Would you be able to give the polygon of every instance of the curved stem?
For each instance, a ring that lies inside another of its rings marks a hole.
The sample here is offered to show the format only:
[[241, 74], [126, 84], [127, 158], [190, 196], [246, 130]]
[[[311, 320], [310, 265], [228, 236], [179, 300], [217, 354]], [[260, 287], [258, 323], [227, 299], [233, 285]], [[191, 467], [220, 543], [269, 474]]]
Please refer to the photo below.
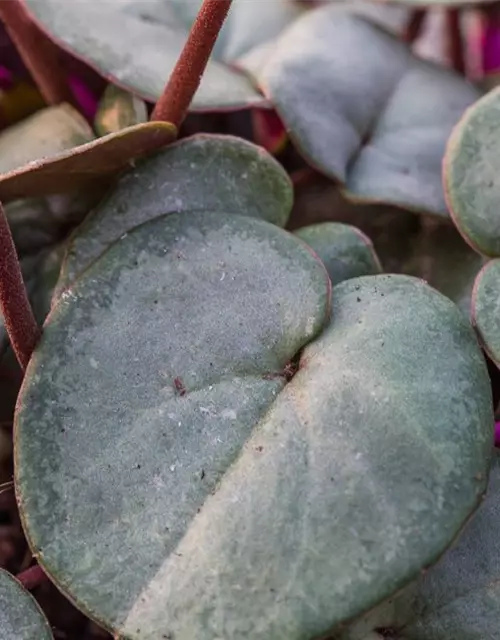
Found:
[[47, 104], [54, 105], [65, 102], [75, 105], [75, 101], [60, 64], [57, 47], [52, 43], [31, 19], [20, 0], [0, 0], [0, 19], [3, 23], [9, 36], [15, 45], [26, 67], [32, 76], [40, 92]]
[[185, 45], [162, 95], [156, 104], [151, 117], [151, 121], [163, 121], [172, 123], [179, 129], [186, 116], [190, 104], [195, 93], [198, 88], [219, 33], [230, 9], [233, 0], [205, 0], [194, 22]]
[[39, 565], [34, 565], [23, 571], [16, 576], [17, 580], [28, 590], [32, 590], [44, 582], [48, 580], [47, 576]]
[[40, 335], [40, 330], [35, 320], [28, 298], [10, 228], [3, 208], [0, 203], [0, 311], [4, 318], [5, 327], [9, 336], [12, 347], [22, 369], [26, 368]]

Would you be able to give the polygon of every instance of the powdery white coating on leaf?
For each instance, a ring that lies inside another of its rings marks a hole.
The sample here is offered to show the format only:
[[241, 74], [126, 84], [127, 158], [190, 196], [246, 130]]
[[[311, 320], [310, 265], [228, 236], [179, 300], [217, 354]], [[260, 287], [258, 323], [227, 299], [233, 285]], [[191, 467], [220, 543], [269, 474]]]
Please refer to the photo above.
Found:
[[232, 638], [302, 640], [318, 638], [385, 599], [414, 578], [441, 555], [479, 501], [485, 485], [492, 440], [492, 412], [487, 370], [470, 326], [453, 304], [421, 281], [403, 276], [375, 276], [348, 280], [334, 289], [331, 325], [303, 353], [301, 367], [255, 430], [214, 494], [208, 498], [163, 566], [137, 599], [122, 630], [127, 637], [151, 640], [166, 632], [178, 640]]
[[371, 275], [382, 272], [382, 268], [371, 241], [365, 234], [355, 227], [340, 223], [325, 222], [304, 227], [295, 231], [295, 235], [308, 244], [323, 262], [333, 284], [337, 285], [344, 280], [364, 275]]
[[81, 607], [109, 627], [120, 627], [137, 597], [181, 539], [188, 525], [235, 458], [253, 429], [284, 386], [283, 369], [300, 348], [320, 331], [329, 313], [329, 280], [323, 267], [297, 239], [269, 223], [240, 216], [187, 212], [157, 219], [133, 230], [109, 249], [61, 299], [49, 318], [28, 372], [16, 421], [16, 464], [20, 500], [29, 537], [40, 561]]
[[65, 259], [56, 295], [73, 282], [76, 277], [112, 243], [132, 228], [155, 217], [168, 213], [198, 211], [221, 211], [264, 219], [280, 226], [285, 225], [294, 200], [291, 182], [283, 168], [268, 154], [256, 145], [231, 136], [198, 135], [172, 145], [140, 163], [121, 177], [110, 194], [75, 233]]
[[[438, 565], [430, 570], [416, 585], [409, 596], [405, 594], [395, 601], [396, 616], [400, 619], [398, 627], [400, 637], [406, 640], [490, 640], [498, 640], [498, 621], [500, 617], [500, 539], [498, 534], [500, 523], [500, 461], [498, 451], [494, 457], [486, 499], [453, 548], [448, 551]], [[401, 621], [401, 609], [406, 620]]]
[[[102, 0], [98, 4], [81, 0], [76, 0], [70, 4], [62, 0], [26, 0], [25, 5], [42, 29], [62, 46], [94, 68], [99, 73], [113, 82], [151, 102], [155, 102], [160, 96], [184, 45], [191, 24], [201, 3], [175, 0]], [[193, 101], [193, 110], [242, 108], [266, 104], [265, 100], [249, 79], [229, 64], [239, 56], [275, 36], [301, 12], [300, 4], [284, 0], [269, 0], [262, 2], [235, 0], [227, 20]]]
[[280, 114], [289, 132], [311, 164], [327, 175], [343, 182], [354, 198], [372, 201], [381, 201], [442, 216], [447, 216], [441, 181], [441, 163], [448, 136], [465, 109], [479, 97], [478, 90], [454, 73], [415, 57], [403, 42], [361, 17], [338, 11], [335, 6], [327, 6], [302, 16], [284, 32], [268, 62], [261, 68], [258, 78], [264, 90]]
[[25, 590], [17, 580], [7, 572], [0, 568], [0, 640], [54, 640], [49, 625], [37, 603], [29, 592]]

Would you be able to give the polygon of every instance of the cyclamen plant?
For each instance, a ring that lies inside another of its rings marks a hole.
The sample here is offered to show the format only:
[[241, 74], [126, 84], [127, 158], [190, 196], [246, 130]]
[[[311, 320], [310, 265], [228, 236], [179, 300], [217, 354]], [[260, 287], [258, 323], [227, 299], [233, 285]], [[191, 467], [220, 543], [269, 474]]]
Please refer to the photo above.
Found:
[[[464, 76], [467, 66], [460, 10], [446, 1], [446, 41], [453, 69], [417, 56], [413, 50], [428, 16], [418, 1], [395, 7], [356, 3], [230, 0], [70, 3], [60, 0], [11, 0], [0, 4], [0, 18], [47, 106], [0, 132], [0, 389], [0, 510], [15, 533], [0, 548], [0, 639], [113, 638], [128, 640], [492, 640], [498, 637], [500, 590], [498, 417], [500, 350], [500, 226], [498, 222], [500, 89], [485, 94]], [[75, 94], [75, 75], [61, 61], [78, 57], [95, 88], [108, 82], [96, 106], [87, 100], [93, 89]], [[47, 604], [59, 590], [65, 621]]]

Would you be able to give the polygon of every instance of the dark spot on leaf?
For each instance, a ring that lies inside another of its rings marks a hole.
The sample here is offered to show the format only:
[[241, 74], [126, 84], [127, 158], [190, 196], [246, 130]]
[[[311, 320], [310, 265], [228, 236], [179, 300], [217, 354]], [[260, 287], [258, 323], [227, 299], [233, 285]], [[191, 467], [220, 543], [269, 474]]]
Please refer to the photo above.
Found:
[[184, 396], [186, 393], [186, 388], [181, 377], [175, 377], [174, 380], [174, 387], [179, 396]]
[[206, 470], [202, 469], [200, 474], [200, 478], [202, 481], [205, 477], [205, 471]]
[[263, 451], [263, 446], [257, 446], [256, 449], [256, 451], [261, 452]]
[[141, 467], [141, 465], [139, 464], [137, 464], [137, 469], [140, 469]]
[[359, 297], [357, 297], [357, 302], [361, 302], [361, 298]]

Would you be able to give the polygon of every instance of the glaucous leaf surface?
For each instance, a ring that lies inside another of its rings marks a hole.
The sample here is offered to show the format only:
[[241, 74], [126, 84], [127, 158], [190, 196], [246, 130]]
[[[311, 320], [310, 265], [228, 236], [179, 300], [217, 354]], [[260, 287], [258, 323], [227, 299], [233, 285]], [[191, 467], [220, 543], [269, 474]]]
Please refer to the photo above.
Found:
[[85, 187], [91, 189], [99, 188], [99, 182], [115, 174], [139, 157], [152, 152], [172, 142], [177, 134], [175, 127], [169, 123], [159, 122], [149, 122], [130, 127], [114, 134], [110, 134], [87, 143], [49, 157], [33, 161], [21, 167], [0, 175], [0, 200], [5, 201], [51, 194], [59, 194], [63, 191], [72, 192]]
[[[137, 227], [115, 243], [66, 291], [52, 311], [25, 378], [15, 422], [17, 493], [29, 541], [41, 564], [82, 609], [122, 636], [132, 640], [150, 640], [169, 635], [177, 640], [229, 638], [313, 640], [389, 596], [439, 557], [477, 504], [484, 489], [492, 442], [491, 392], [486, 367], [470, 325], [451, 302], [419, 280], [402, 276], [372, 276], [350, 280], [335, 288], [330, 323], [330, 284], [323, 267], [301, 241], [266, 221], [223, 213], [184, 212], [160, 217]], [[286, 385], [284, 369], [307, 343], [297, 375]]]
[[72, 107], [66, 103], [41, 110], [21, 122], [6, 129], [0, 133], [0, 174], [8, 173], [33, 161], [55, 156], [68, 150], [92, 141], [95, 137], [90, 127], [83, 117]]
[[472, 304], [472, 321], [479, 335], [481, 341], [490, 358], [500, 367], [500, 260], [496, 259], [487, 263], [478, 275], [475, 283]]
[[281, 116], [290, 134], [309, 163], [327, 175], [342, 182], [353, 199], [392, 203], [407, 209], [448, 216], [441, 181], [441, 163], [447, 139], [464, 110], [479, 97], [478, 90], [453, 72], [415, 57], [403, 42], [364, 18], [327, 6], [306, 13], [284, 31], [266, 62], [257, 74], [260, 85]]
[[0, 568], [0, 640], [53, 640], [50, 627], [41, 610], [35, 600], [12, 575]]
[[478, 251], [490, 257], [500, 256], [500, 221], [498, 205], [500, 200], [500, 146], [496, 133], [500, 124], [500, 87], [487, 94], [467, 111], [455, 128], [449, 141], [444, 162], [444, 181], [450, 212], [457, 227], [468, 243]]
[[120, 88], [110, 84], [106, 89], [99, 103], [94, 123], [94, 127], [98, 135], [102, 136], [111, 133], [115, 133], [123, 129], [140, 123], [147, 122], [148, 118], [148, 113], [146, 103], [138, 97]]
[[[60, 45], [89, 64], [104, 77], [147, 100], [154, 102], [159, 98], [183, 47], [191, 24], [201, 4], [200, 0], [189, 1], [181, 0], [103, 0], [97, 4], [80, 0], [69, 3], [64, 0], [26, 0], [25, 4], [42, 29]], [[246, 76], [233, 66], [237, 57], [277, 35], [301, 10], [299, 4], [288, 0], [269, 0], [262, 2], [235, 0], [232, 8], [193, 102], [192, 109], [200, 110], [243, 108], [265, 103], [265, 99]]]
[[140, 163], [120, 178], [110, 194], [74, 233], [65, 259], [56, 295], [73, 282], [76, 277], [112, 243], [135, 226], [166, 213], [215, 210], [261, 218], [280, 226], [286, 225], [293, 199], [292, 185], [285, 171], [272, 157], [255, 145], [232, 136], [198, 135], [174, 144]]
[[411, 620], [397, 628], [401, 640], [491, 640], [498, 640], [498, 621], [500, 617], [500, 542], [498, 533], [500, 525], [500, 461], [498, 451], [494, 457], [486, 499], [464, 531], [455, 546], [446, 553], [441, 561], [427, 573], [417, 584], [410, 599], [405, 595], [400, 603], [396, 598], [395, 609], [397, 617], [407, 616], [407, 607], [411, 606]]
[[483, 257], [468, 246], [453, 226], [432, 220], [422, 221], [422, 228], [421, 232], [414, 242], [409, 259], [405, 261], [402, 268], [405, 273], [423, 278], [432, 286], [455, 302], [468, 318], [470, 314], [472, 293], [476, 276], [483, 266], [485, 261]]
[[304, 227], [296, 231], [295, 235], [305, 242], [323, 262], [333, 284], [337, 285], [344, 280], [364, 275], [372, 275], [381, 272], [382, 268], [371, 241], [365, 234], [355, 227], [339, 223], [327, 222]]

